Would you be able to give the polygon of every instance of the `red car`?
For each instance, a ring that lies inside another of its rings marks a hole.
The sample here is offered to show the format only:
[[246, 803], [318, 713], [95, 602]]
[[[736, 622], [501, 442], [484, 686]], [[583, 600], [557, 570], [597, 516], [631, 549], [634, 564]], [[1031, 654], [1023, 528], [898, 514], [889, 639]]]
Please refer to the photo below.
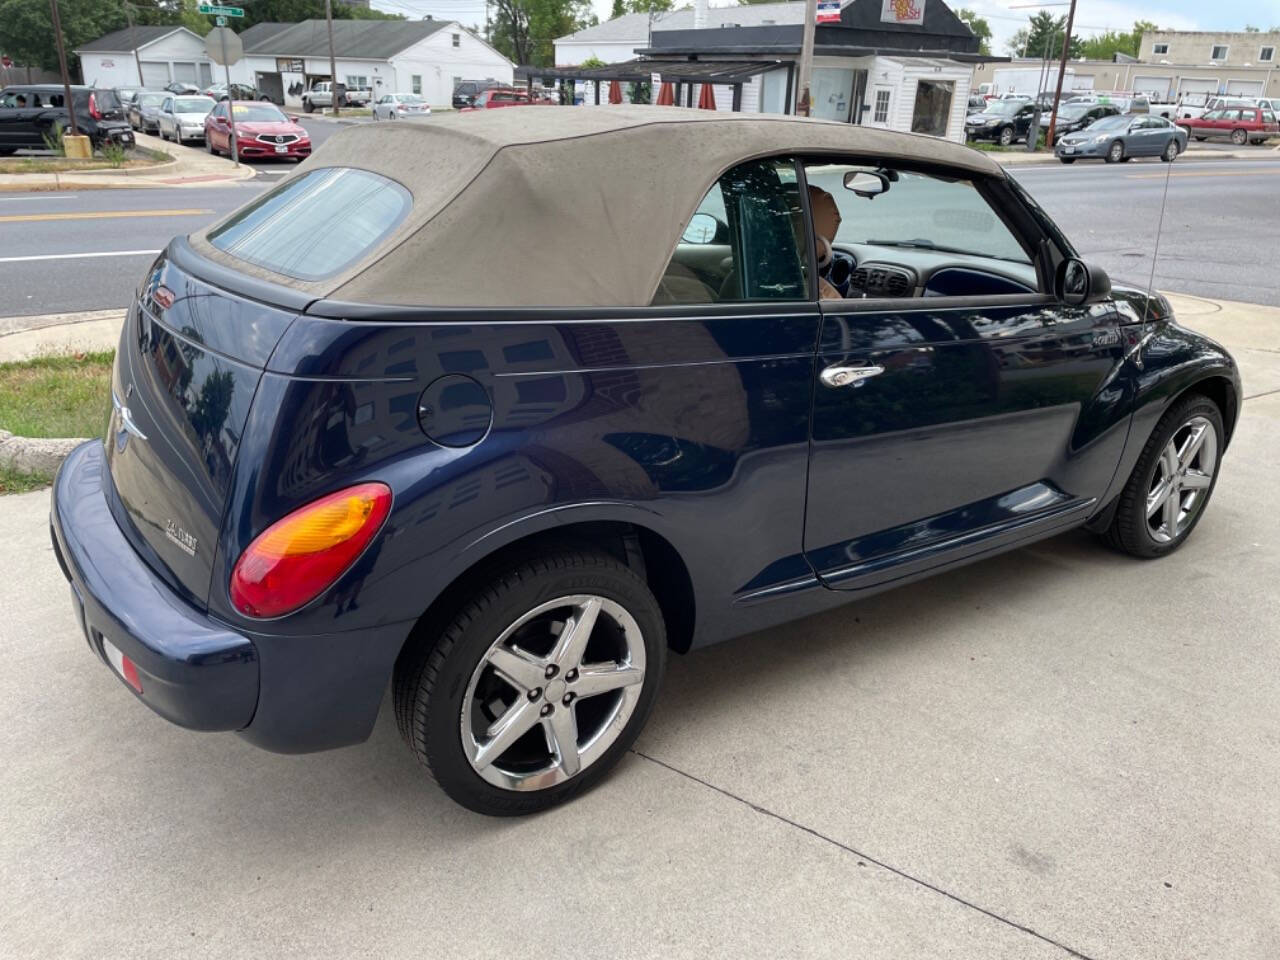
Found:
[[553, 105], [552, 101], [544, 99], [531, 99], [527, 92], [509, 88], [495, 88], [483, 91], [476, 98], [472, 106], [463, 108], [459, 112], [520, 106], [537, 105]]
[[1199, 142], [1212, 137], [1228, 137], [1236, 146], [1248, 143], [1261, 144], [1271, 137], [1280, 135], [1280, 126], [1273, 111], [1266, 107], [1234, 107], [1210, 111], [1198, 118], [1179, 118], [1176, 123]]
[[300, 161], [311, 154], [311, 142], [308, 132], [271, 103], [252, 101], [220, 101], [206, 117], [204, 126], [206, 146], [210, 153], [230, 155], [231, 126], [230, 117], [234, 116], [239, 158], [245, 159], [270, 157]]

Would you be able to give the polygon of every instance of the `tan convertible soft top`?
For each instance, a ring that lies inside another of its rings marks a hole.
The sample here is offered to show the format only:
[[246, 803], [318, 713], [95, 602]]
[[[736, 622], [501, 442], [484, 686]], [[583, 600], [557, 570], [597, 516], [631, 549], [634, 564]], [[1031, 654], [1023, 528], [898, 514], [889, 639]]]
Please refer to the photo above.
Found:
[[368, 303], [449, 306], [635, 306], [649, 304], [682, 230], [712, 184], [726, 171], [746, 159], [777, 154], [850, 154], [886, 161], [936, 162], [979, 175], [1003, 177], [1002, 168], [982, 154], [947, 141], [826, 121], [650, 106], [564, 107], [525, 106], [439, 117], [427, 121], [351, 127], [332, 137], [294, 176], [322, 167], [358, 167], [401, 182], [413, 194], [413, 211], [382, 243], [342, 273], [316, 282], [288, 279], [224, 254], [208, 243], [209, 227], [191, 236], [200, 253], [241, 271], [321, 297]]

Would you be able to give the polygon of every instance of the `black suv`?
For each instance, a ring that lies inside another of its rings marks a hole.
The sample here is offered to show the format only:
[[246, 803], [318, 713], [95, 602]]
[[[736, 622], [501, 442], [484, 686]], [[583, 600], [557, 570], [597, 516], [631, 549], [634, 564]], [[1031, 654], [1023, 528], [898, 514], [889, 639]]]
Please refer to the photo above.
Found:
[[[11, 85], [0, 91], [0, 155], [12, 154], [19, 149], [43, 149], [47, 147], [46, 137], [51, 140], [61, 131], [69, 127], [69, 116], [66, 108], [64, 88], [56, 84]], [[118, 97], [112, 89], [72, 86], [71, 90], [78, 132], [88, 136], [95, 148], [112, 141], [126, 148], [135, 147], [135, 138]]]

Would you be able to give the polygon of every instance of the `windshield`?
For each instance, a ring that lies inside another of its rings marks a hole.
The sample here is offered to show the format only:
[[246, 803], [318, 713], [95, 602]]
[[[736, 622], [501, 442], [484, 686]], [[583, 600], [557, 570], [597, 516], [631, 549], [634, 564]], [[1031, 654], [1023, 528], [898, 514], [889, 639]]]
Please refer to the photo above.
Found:
[[156, 93], [144, 93], [139, 95], [135, 98], [135, 102], [140, 106], [145, 107], [157, 107], [163, 104], [168, 97], [168, 94]]
[[214, 107], [214, 101], [207, 97], [183, 97], [175, 99], [173, 113], [208, 113]]
[[1069, 104], [1061, 107], [1058, 113], [1060, 119], [1073, 121], [1079, 119], [1083, 116], [1091, 109], [1091, 105], [1085, 104]]
[[1088, 129], [1091, 131], [1097, 130], [1102, 131], [1127, 129], [1130, 122], [1130, 118], [1123, 115], [1114, 115], [1108, 117], [1102, 118], [1091, 124]]
[[1013, 116], [1025, 105], [1025, 101], [1011, 100], [1002, 100], [1000, 101], [992, 101], [987, 108], [987, 113], [1003, 116]]
[[234, 118], [237, 122], [288, 122], [288, 118], [274, 105], [261, 103], [237, 103], [233, 106]]

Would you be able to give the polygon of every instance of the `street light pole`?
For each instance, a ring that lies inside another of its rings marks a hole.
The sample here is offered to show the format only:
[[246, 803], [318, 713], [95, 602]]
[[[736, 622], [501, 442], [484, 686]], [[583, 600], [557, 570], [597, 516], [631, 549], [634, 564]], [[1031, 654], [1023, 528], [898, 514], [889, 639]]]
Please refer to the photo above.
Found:
[[330, 72], [331, 102], [332, 114], [335, 118], [339, 116], [339, 106], [338, 99], [339, 95], [336, 71], [336, 62], [334, 50], [332, 10], [332, 0], [325, 0], [325, 8], [328, 36]]
[[74, 137], [79, 136], [75, 115], [74, 103], [71, 92], [68, 68], [57, 0], [50, 0], [52, 20], [64, 90], [65, 104], [67, 108], [69, 117], [69, 134]]
[[1070, 45], [1076, 7], [1076, 0], [1071, 0], [1063, 43], [1062, 52], [1050, 122], [1047, 135], [1046, 142], [1051, 149], [1053, 148], [1059, 104], [1061, 97]]
[[145, 87], [142, 71], [136, 36], [136, 26], [133, 14], [132, 4], [127, 0], [125, 0], [124, 7], [130, 33], [130, 43], [132, 48], [138, 75], [139, 85]]
[[796, 111], [798, 115], [808, 117], [811, 110], [811, 81], [814, 51], [814, 41], [816, 26], [816, 10], [817, 0], [805, 0], [805, 18], [798, 83], [799, 89], [799, 97]]

